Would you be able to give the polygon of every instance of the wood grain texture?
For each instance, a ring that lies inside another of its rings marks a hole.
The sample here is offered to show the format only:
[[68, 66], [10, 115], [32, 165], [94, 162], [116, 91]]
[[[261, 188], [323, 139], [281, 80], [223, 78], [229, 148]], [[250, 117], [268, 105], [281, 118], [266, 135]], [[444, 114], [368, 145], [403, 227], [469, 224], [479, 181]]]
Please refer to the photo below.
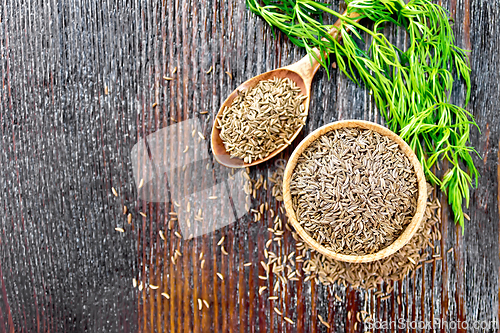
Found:
[[[268, 215], [259, 223], [251, 223], [251, 215], [205, 236], [183, 241], [174, 235], [177, 225], [168, 231], [169, 213], [177, 209], [169, 198], [164, 204], [138, 200], [130, 152], [137, 142], [160, 129], [193, 118], [203, 135], [209, 137], [213, 117], [224, 100], [240, 83], [256, 75], [298, 61], [306, 54], [279, 33], [274, 34], [264, 21], [248, 12], [243, 1], [146, 0], [142, 1], [110, 0], [0, 0], [0, 207], [0, 332], [353, 332], [356, 312], [364, 309], [382, 320], [431, 320], [438, 318], [450, 321], [498, 320], [500, 274], [498, 189], [500, 126], [498, 101], [500, 97], [500, 5], [499, 1], [446, 0], [441, 3], [451, 11], [458, 45], [471, 49], [472, 95], [468, 108], [475, 116], [481, 131], [473, 130], [471, 140], [483, 158], [474, 157], [481, 175], [478, 186], [472, 193], [465, 234], [455, 227], [444, 196], [439, 253], [447, 253], [442, 261], [427, 264], [411, 276], [396, 284], [389, 300], [381, 301], [372, 293], [341, 286], [329, 287], [298, 280], [278, 301], [268, 300], [269, 293], [258, 294], [259, 285], [271, 287], [274, 281], [259, 280], [264, 271], [258, 263], [265, 258], [262, 251], [273, 221]], [[330, 80], [321, 68], [313, 79], [309, 119], [295, 143], [320, 126], [341, 119], [362, 119], [382, 123], [369, 93], [332, 68]], [[199, 182], [180, 189], [187, 195], [227, 173], [209, 158], [199, 165], [210, 169]], [[186, 163], [201, 153], [201, 149], [184, 154], [180, 142], [172, 142], [167, 158]], [[252, 169], [252, 177], [271, 176], [275, 168], [274, 159]], [[405, 33], [389, 27], [383, 32], [397, 45], [406, 45]], [[267, 191], [257, 191], [255, 203], [267, 201], [276, 212], [280, 206]], [[231, 209], [226, 204], [216, 202], [205, 210], [214, 216]], [[160, 285], [159, 290], [132, 288], [132, 277], [143, 283]], [[464, 99], [464, 88], [458, 82], [452, 100], [460, 104]], [[294, 250], [294, 240], [287, 234], [284, 241], [284, 253]], [[296, 323], [293, 327], [271, 310], [276, 307]], [[224, 234], [228, 256], [221, 255], [217, 242]], [[181, 169], [172, 169], [166, 176], [170, 180], [184, 177]], [[122, 211], [126, 204], [134, 217], [129, 226]], [[211, 307], [198, 311], [198, 297], [207, 300]], [[182, 253], [175, 265], [169, 260], [176, 248]], [[318, 313], [333, 326], [328, 330], [317, 319]], [[332, 0], [334, 8], [343, 11], [344, 3]], [[203, 252], [206, 261], [202, 270], [198, 257]], [[183, 131], [178, 138], [189, 139], [192, 133]], [[166, 242], [159, 237], [158, 230], [165, 230]], [[125, 234], [114, 231], [117, 225], [126, 229]], [[159, 291], [169, 292], [170, 300], [161, 296]], [[111, 186], [118, 190], [119, 197], [112, 196]], [[282, 156], [289, 157], [292, 148], [286, 149]], [[235, 199], [244, 200], [244, 194], [235, 194]], [[166, 183], [165, 197], [171, 196]], [[215, 273], [225, 276], [222, 282]]]

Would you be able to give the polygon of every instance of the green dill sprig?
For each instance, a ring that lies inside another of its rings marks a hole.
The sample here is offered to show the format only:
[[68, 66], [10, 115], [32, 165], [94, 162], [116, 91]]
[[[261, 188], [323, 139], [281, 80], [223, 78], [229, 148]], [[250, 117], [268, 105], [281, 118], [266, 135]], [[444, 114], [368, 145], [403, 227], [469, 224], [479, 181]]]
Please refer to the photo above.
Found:
[[[331, 9], [328, 5], [310, 0], [247, 0], [247, 6], [253, 12], [263, 17], [269, 24], [285, 33], [294, 44], [305, 48], [328, 72], [329, 64], [328, 53], [333, 53], [339, 69], [353, 81], [369, 89], [379, 110], [385, 119], [389, 128], [400, 135], [415, 152], [423, 167], [426, 177], [431, 183], [439, 185], [448, 195], [448, 201], [454, 213], [455, 221], [464, 229], [463, 204], [469, 206], [470, 188], [479, 176], [471, 155], [477, 151], [468, 145], [471, 125], [477, 126], [471, 114], [465, 108], [451, 104], [450, 97], [455, 76], [464, 81], [466, 86], [466, 106], [470, 97], [470, 68], [466, 51], [456, 46], [448, 14], [442, 7], [427, 0], [412, 0], [406, 3], [402, 0], [347, 0], [347, 15], [343, 15]], [[388, 24], [393, 24], [405, 30], [408, 37], [408, 46], [406, 50], [401, 50], [388, 41], [381, 31]], [[342, 20], [337, 32], [342, 37], [341, 42], [328, 34], [333, 25], [323, 24], [323, 14], [332, 15]], [[433, 171], [439, 160], [446, 160], [450, 167], [441, 180]], [[347, 16], [355, 13], [374, 22], [369, 29]], [[367, 52], [359, 46], [355, 40], [363, 40], [362, 35], [368, 36], [370, 43]], [[313, 51], [313, 47], [321, 50], [319, 58]]]

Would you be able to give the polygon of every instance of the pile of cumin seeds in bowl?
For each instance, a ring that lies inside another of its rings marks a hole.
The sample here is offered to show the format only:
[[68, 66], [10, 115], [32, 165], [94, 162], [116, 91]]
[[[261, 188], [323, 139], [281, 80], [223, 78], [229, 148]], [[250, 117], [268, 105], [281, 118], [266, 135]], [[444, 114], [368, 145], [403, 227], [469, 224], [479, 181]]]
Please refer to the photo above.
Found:
[[312, 142], [301, 154], [293, 171], [290, 186], [293, 207], [298, 222], [307, 233], [320, 244], [326, 248], [337, 253], [358, 256], [376, 253], [393, 243], [403, 232], [416, 213], [418, 194], [417, 176], [411, 162], [395, 141], [370, 129], [356, 128], [340, 128], [325, 133]]
[[253, 88], [245, 91], [240, 91], [238, 96], [234, 98], [230, 107], [225, 107], [220, 118], [216, 119], [216, 126], [220, 131], [219, 135], [230, 157], [243, 159], [246, 164], [256, 160], [262, 159], [281, 147], [289, 144], [292, 137], [305, 123], [306, 114], [303, 102], [307, 97], [301, 94], [301, 89], [290, 78], [273, 78], [273, 79], [261, 81]]

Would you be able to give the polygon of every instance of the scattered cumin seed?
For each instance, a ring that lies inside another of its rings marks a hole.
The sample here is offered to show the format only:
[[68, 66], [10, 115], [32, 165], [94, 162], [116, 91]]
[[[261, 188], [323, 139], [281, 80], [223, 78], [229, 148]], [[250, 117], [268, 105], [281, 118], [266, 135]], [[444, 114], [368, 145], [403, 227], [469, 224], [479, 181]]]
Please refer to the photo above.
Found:
[[250, 262], [248, 262], [243, 265], [243, 266], [247, 267], [252, 265], [252, 263]]
[[220, 278], [219, 279], [223, 281], [224, 279], [223, 275], [220, 273], [218, 271], [216, 275]]
[[124, 229], [119, 227], [115, 227], [115, 230], [122, 233], [126, 231]]
[[197, 299], [198, 303], [198, 307], [199, 311], [201, 311], [203, 307], [203, 303], [201, 299], [199, 298]]
[[208, 111], [203, 111], [199, 113], [203, 115], [205, 114], [208, 114]]
[[276, 300], [280, 297], [276, 296], [271, 296], [267, 298], [270, 300]]
[[143, 290], [143, 286], [142, 281], [140, 282], [138, 287], [139, 291], [142, 291]]
[[205, 73], [208, 74], [210, 74], [212, 72], [213, 68], [213, 66], [210, 66], [209, 70]]
[[182, 238], [182, 237], [179, 232], [175, 231], [174, 234], [176, 237], [181, 238]]
[[165, 240], [164, 234], [162, 230], [159, 230], [159, 235], [162, 240]]
[[[311, 143], [300, 155], [292, 175], [290, 186], [293, 207], [299, 222], [307, 233], [320, 244], [335, 252], [350, 255], [364, 255], [377, 252], [391, 244], [400, 236], [412, 219], [416, 210], [418, 191], [417, 177], [412, 164], [398, 144], [388, 137], [367, 129], [355, 128], [342, 128], [325, 133]], [[322, 205], [317, 205], [318, 200]]]
[[126, 215], [128, 211], [128, 209], [126, 205], [124, 205], [123, 208], [123, 214]]
[[118, 197], [118, 194], [115, 188], [113, 186], [112, 188], [112, 192], [115, 197]]
[[204, 268], [205, 260], [204, 258], [203, 260], [201, 260], [200, 266], [202, 270]]
[[164, 292], [160, 294], [167, 299], [170, 299], [170, 295], [168, 293]]
[[139, 185], [138, 184], [138, 189], [142, 188], [144, 184], [144, 179], [141, 179]]
[[183, 153], [186, 153], [188, 151], [189, 147], [189, 146], [186, 145], [185, 150], [184, 148]]
[[223, 237], [218, 241], [217, 246], [219, 246], [224, 242], [225, 236], [221, 236]]
[[228, 71], [224, 72], [229, 76], [231, 80], [233, 79], [232, 74]]
[[408, 257], [408, 260], [414, 264], [415, 266], [416, 264], [416, 262], [410, 257]]
[[132, 215], [130, 212], [127, 217], [127, 220], [128, 224], [131, 224], [132, 220]]
[[150, 283], [149, 288], [155, 290], [159, 288], [159, 286], [155, 285], [151, 285]]
[[132, 283], [133, 281], [133, 286], [134, 288], [137, 287], [137, 281], [134, 277], [133, 279]]
[[262, 292], [267, 289], [267, 286], [262, 286], [260, 287], [259, 288], [259, 292], [258, 290], [259, 295], [262, 295]]
[[283, 316], [283, 319], [292, 325], [295, 325], [295, 323], [289, 318], [285, 316], [284, 318]]
[[177, 66], [175, 66], [171, 74], [174, 75], [177, 71]]
[[139, 212], [140, 215], [144, 217], [147, 217], [146, 213], [142, 212]]
[[173, 80], [175, 79], [171, 77], [164, 76], [163, 79], [168, 81]]
[[152, 108], [154, 108], [158, 105], [155, 101], [155, 103], [153, 103]]
[[210, 307], [208, 301], [207, 302], [204, 298], [203, 301], [203, 302], [207, 309], [208, 308]]
[[199, 132], [197, 132], [199, 137], [203, 140], [206, 140], [206, 138], [202, 133], [198, 131]]
[[225, 249], [223, 245], [221, 247], [221, 252], [225, 255], [226, 255], [227, 257], [228, 253]]
[[214, 200], [218, 198], [217, 196], [210, 196], [209, 198], [210, 200]]
[[278, 315], [282, 316], [282, 312], [280, 311], [275, 307], [273, 309]]

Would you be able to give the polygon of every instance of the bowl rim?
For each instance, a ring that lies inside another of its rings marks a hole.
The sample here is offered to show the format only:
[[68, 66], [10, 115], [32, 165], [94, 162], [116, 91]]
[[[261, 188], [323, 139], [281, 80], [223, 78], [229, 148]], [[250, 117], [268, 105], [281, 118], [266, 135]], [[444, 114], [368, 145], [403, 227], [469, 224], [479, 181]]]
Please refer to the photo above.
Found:
[[[427, 185], [424, 173], [421, 164], [413, 151], [403, 139], [387, 128], [378, 124], [372, 122], [361, 120], [342, 120], [327, 124], [315, 130], [302, 140], [292, 153], [288, 161], [284, 172], [283, 181], [283, 199], [288, 219], [295, 230], [305, 242], [315, 250], [330, 258], [341, 261], [355, 263], [363, 263], [370, 262], [382, 259], [396, 252], [408, 243], [420, 226], [425, 212], [427, 201]], [[338, 253], [328, 249], [320, 244], [307, 233], [298, 222], [292, 204], [290, 189], [290, 184], [291, 178], [299, 157], [308, 146], [320, 136], [331, 131], [342, 128], [351, 128], [354, 127], [372, 130], [380, 134], [388, 137], [397, 143], [409, 159], [414, 168], [417, 177], [418, 191], [417, 206], [416, 211], [410, 223], [396, 240], [388, 246], [375, 253], [357, 256]]]

